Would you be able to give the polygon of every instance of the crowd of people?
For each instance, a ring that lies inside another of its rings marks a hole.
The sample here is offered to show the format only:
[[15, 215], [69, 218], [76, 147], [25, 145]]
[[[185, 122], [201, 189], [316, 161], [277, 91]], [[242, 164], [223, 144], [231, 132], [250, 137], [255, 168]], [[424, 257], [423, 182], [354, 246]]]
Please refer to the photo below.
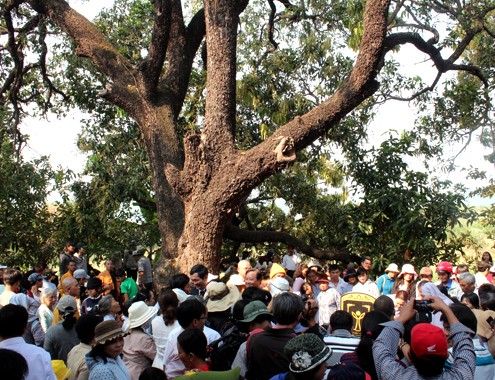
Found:
[[[282, 259], [271, 252], [255, 261], [245, 256], [219, 275], [212, 274], [208, 268], [198, 263], [187, 272], [172, 275], [167, 286], [160, 288], [153, 282], [152, 265], [144, 250], [136, 249], [122, 262], [104, 261], [104, 270], [98, 272], [89, 266], [83, 244], [68, 242], [59, 259], [59, 274], [39, 264], [27, 273], [1, 265], [0, 306], [0, 373], [10, 379], [80, 379], [103, 380], [199, 378], [264, 380], [323, 379], [495, 379], [495, 267], [490, 254], [485, 251], [472, 274], [466, 264], [454, 266], [446, 261], [418, 270], [410, 263], [389, 264], [383, 274], [374, 279], [371, 257], [363, 257], [359, 263], [325, 265], [315, 260], [306, 263], [292, 245]], [[342, 307], [341, 297], [350, 293], [365, 293], [374, 301], [370, 311], [357, 317]], [[358, 317], [360, 329], [355, 329]]]

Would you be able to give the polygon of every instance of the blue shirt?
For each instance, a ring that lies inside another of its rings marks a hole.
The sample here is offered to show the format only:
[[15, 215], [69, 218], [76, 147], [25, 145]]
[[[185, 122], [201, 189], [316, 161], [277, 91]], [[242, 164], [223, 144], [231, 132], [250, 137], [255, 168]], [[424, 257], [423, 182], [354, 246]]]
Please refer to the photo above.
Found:
[[388, 274], [382, 274], [384, 275], [380, 276], [376, 282], [380, 295], [387, 295], [391, 294], [392, 290], [394, 284], [396, 279], [395, 278], [391, 279], [389, 278]]

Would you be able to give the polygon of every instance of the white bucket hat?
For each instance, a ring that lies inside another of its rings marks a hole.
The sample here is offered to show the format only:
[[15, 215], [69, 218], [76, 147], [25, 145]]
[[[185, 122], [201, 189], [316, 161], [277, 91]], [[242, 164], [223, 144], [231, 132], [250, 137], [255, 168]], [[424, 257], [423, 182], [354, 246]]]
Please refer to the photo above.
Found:
[[142, 300], [138, 302], [134, 303], [130, 306], [129, 311], [129, 329], [135, 328], [141, 326], [154, 316], [156, 315], [157, 311], [155, 307], [151, 306], [147, 306]]
[[405, 264], [402, 266], [402, 270], [398, 276], [398, 278], [402, 278], [405, 274], [412, 274], [414, 275], [414, 279], [415, 281], [418, 275], [415, 271], [414, 266], [410, 264]]
[[400, 272], [398, 268], [398, 265], [394, 263], [391, 264], [390, 263], [386, 269], [385, 268], [385, 273], [392, 272], [400, 273], [398, 272]]

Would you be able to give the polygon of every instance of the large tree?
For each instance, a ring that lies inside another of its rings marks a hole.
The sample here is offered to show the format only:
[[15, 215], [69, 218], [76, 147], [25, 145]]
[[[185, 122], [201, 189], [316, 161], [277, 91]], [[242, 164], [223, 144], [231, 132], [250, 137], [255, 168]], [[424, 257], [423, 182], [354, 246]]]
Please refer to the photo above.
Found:
[[[296, 160], [296, 155], [324, 135], [343, 144], [354, 142], [342, 137], [347, 125], [344, 118], [374, 95], [380, 100], [399, 97], [407, 89], [414, 93], [406, 98], [425, 101], [446, 72], [463, 71], [476, 78], [473, 99], [486, 99], [488, 80], [479, 67], [472, 65], [463, 54], [475, 37], [483, 33], [489, 40], [494, 35], [489, 22], [494, 6], [490, 1], [463, 2], [457, 1], [406, 1], [370, 0], [364, 5], [362, 1], [297, 3], [268, 1], [268, 24], [255, 18], [249, 20], [249, 29], [256, 33], [263, 29], [272, 49], [265, 52], [252, 52], [265, 60], [278, 47], [275, 30], [286, 36], [303, 21], [306, 29], [327, 33], [345, 33], [347, 46], [360, 50], [342, 80], [316, 57], [306, 63], [308, 77], [301, 80], [301, 86], [311, 85], [311, 72], [320, 71], [336, 82], [334, 91], [321, 101], [307, 102], [308, 96], [293, 96], [298, 101], [313, 105], [289, 120], [279, 117], [279, 125], [266, 126], [254, 106], [251, 110], [254, 124], [258, 123], [266, 138], [246, 149], [237, 138], [237, 65], [240, 16], [252, 6], [248, 0], [204, 0], [204, 8], [194, 13], [187, 24], [180, 0], [154, 0], [152, 13], [140, 15], [153, 18], [149, 36], [142, 36], [146, 29], [135, 31], [135, 37], [150, 41], [143, 59], [125, 54], [125, 41], [114, 42], [94, 24], [75, 11], [64, 0], [3, 0], [2, 5], [3, 33], [7, 38], [1, 61], [12, 70], [2, 71], [2, 103], [12, 107], [14, 127], [22, 114], [21, 105], [33, 101], [48, 109], [53, 95], [63, 94], [47, 71], [47, 34], [61, 31], [72, 40], [78, 55], [89, 59], [99, 69], [104, 86], [99, 95], [126, 112], [139, 126], [148, 155], [157, 208], [164, 259], [177, 258], [178, 267], [185, 269], [200, 261], [213, 268], [218, 266], [222, 237], [238, 232], [231, 224], [233, 213], [258, 185]], [[430, 58], [439, 72], [433, 83], [415, 92], [422, 80], [406, 80], [397, 74], [397, 65], [386, 59], [389, 52], [405, 44], [410, 44]], [[193, 79], [193, 66], [204, 40], [203, 54], [206, 73], [204, 113], [196, 128], [185, 133], [179, 121], [189, 87]], [[437, 17], [446, 18], [454, 27], [445, 31], [447, 38], [440, 40], [435, 24]], [[27, 64], [25, 46], [31, 46], [30, 53], [40, 58]], [[38, 81], [26, 88], [26, 77], [38, 75]], [[336, 47], [329, 42], [319, 47], [330, 51]], [[426, 39], [420, 30], [432, 35]], [[401, 80], [389, 80], [393, 74]], [[383, 71], [382, 83], [377, 79]], [[271, 90], [267, 85], [265, 96]], [[270, 101], [269, 96], [260, 101]]]

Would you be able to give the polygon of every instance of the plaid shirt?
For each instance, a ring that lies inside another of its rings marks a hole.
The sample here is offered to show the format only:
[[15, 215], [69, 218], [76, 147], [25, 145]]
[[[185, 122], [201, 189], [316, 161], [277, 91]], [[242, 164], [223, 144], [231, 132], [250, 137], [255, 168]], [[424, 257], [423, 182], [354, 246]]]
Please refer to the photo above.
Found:
[[[404, 326], [399, 321], [391, 321], [383, 324], [385, 328], [375, 342], [373, 346], [373, 355], [377, 372], [379, 379], [386, 380], [398, 380], [402, 379], [413, 380], [419, 380], [426, 379], [419, 374], [414, 366], [406, 368], [402, 367], [395, 359], [400, 336], [404, 333]], [[451, 326], [451, 336], [448, 338], [452, 340], [454, 361], [451, 369], [445, 370], [438, 376], [428, 378], [432, 380], [473, 380], [476, 366], [476, 360], [474, 348], [472, 340], [469, 336], [472, 331], [460, 323], [456, 323]]]

